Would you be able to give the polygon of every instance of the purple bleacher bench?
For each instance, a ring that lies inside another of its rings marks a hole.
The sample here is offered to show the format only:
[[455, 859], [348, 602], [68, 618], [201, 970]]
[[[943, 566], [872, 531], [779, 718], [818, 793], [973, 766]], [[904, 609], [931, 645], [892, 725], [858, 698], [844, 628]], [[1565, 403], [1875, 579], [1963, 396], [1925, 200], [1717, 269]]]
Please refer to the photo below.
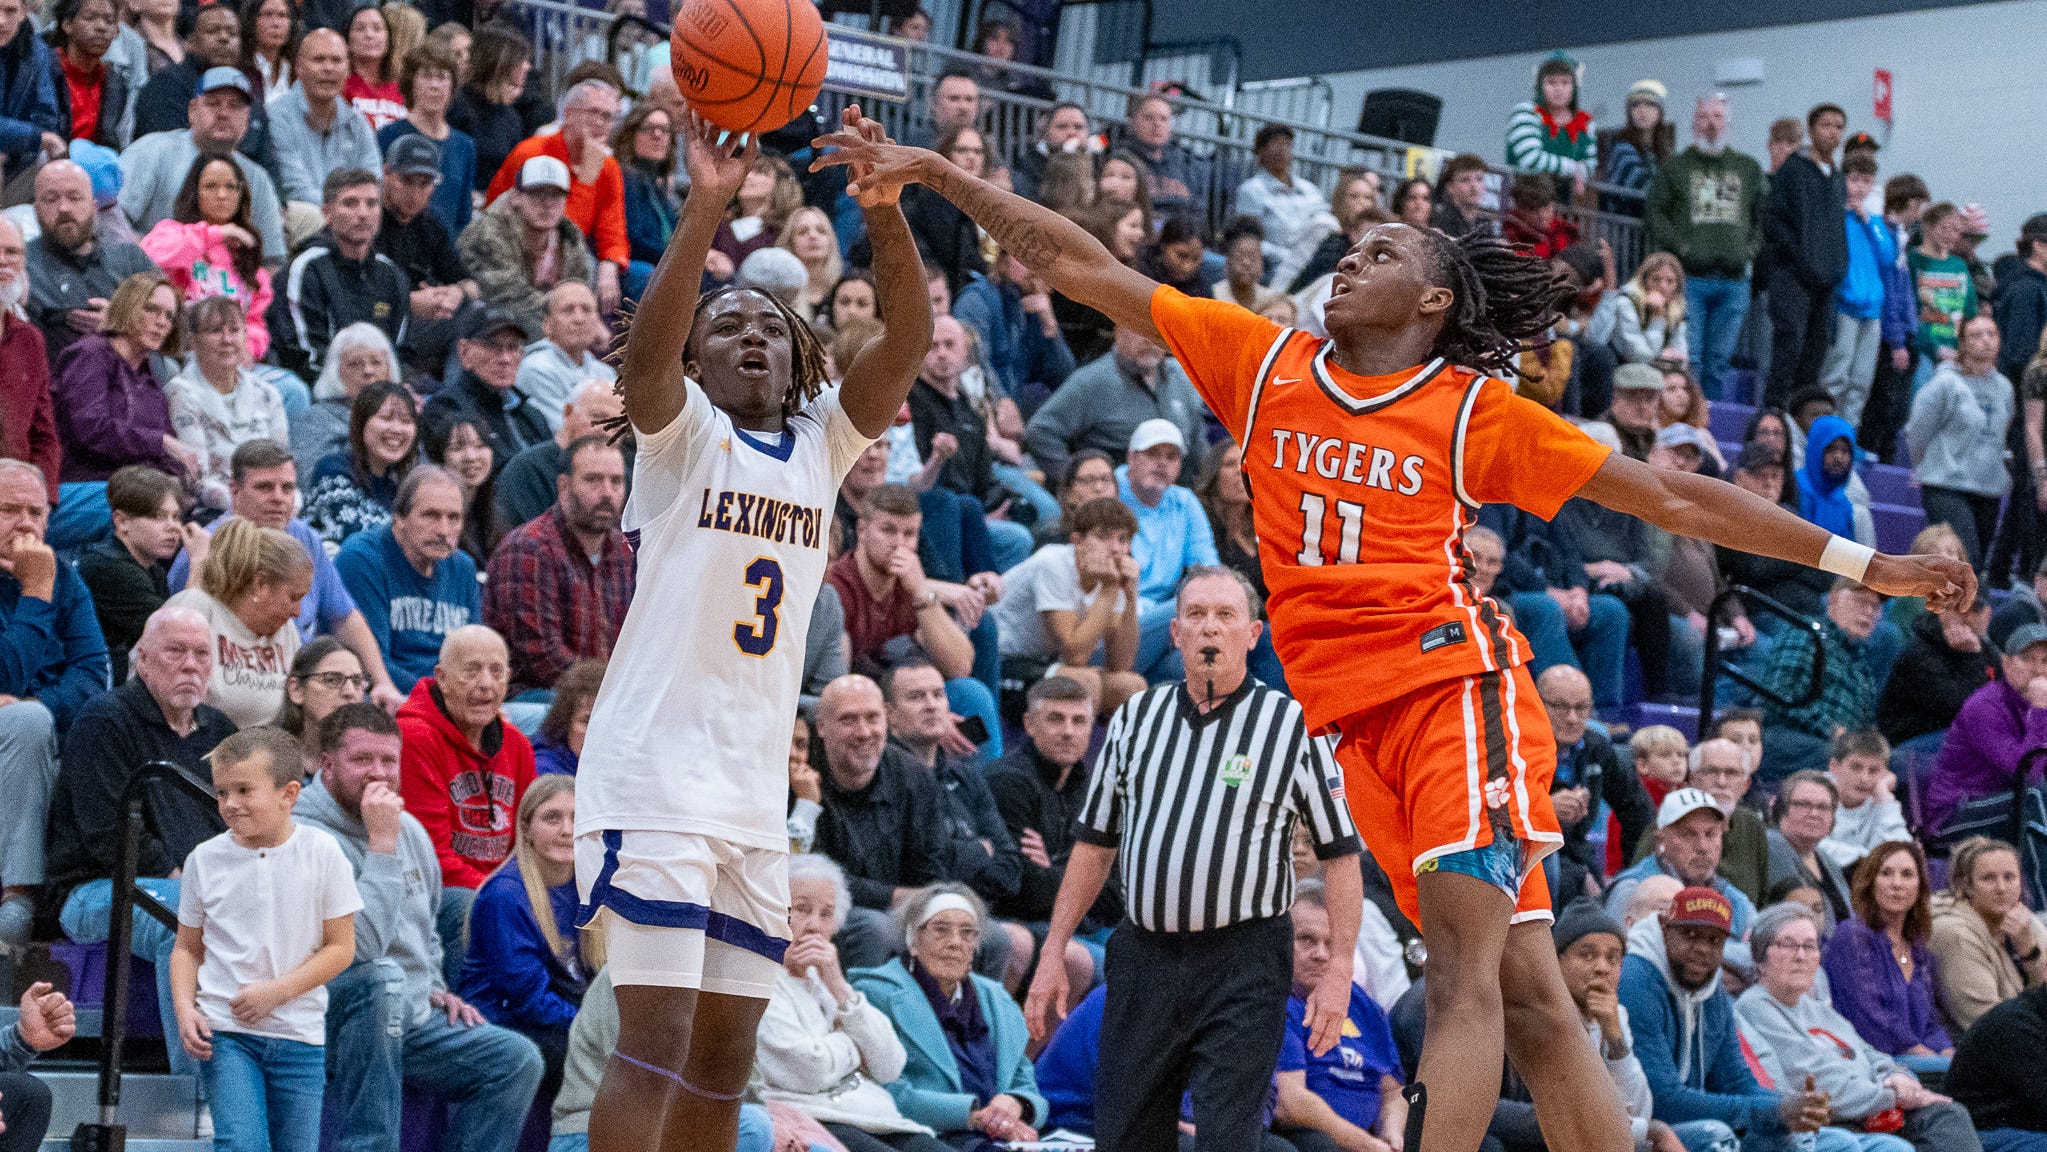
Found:
[[1709, 429], [1717, 441], [1726, 442], [1731, 441], [1739, 445], [1757, 409], [1749, 405], [1723, 400], [1709, 403]]
[[1695, 706], [1663, 704], [1644, 701], [1632, 705], [1628, 710], [1628, 721], [1635, 731], [1654, 725], [1666, 725], [1674, 728], [1683, 734], [1688, 741], [1697, 742], [1699, 729], [1699, 709]]
[[1878, 503], [1871, 506], [1871, 513], [1876, 533], [1878, 549], [1888, 553], [1909, 553], [1912, 540], [1927, 524], [1927, 517], [1920, 507]]

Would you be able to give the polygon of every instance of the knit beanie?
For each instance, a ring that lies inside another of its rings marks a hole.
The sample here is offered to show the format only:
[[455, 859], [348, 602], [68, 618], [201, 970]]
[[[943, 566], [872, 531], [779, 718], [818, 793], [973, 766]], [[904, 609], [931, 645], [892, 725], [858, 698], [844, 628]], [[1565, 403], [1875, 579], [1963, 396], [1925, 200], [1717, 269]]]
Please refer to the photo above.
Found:
[[1620, 924], [1607, 915], [1597, 903], [1588, 899], [1580, 899], [1567, 906], [1557, 917], [1552, 929], [1553, 941], [1559, 955], [1585, 936], [1600, 933], [1610, 934], [1625, 947], [1627, 934]]
[[1625, 104], [1632, 105], [1640, 101], [1647, 101], [1662, 107], [1666, 106], [1667, 88], [1662, 82], [1652, 79], [1644, 79], [1638, 81], [1630, 87], [1626, 95]]

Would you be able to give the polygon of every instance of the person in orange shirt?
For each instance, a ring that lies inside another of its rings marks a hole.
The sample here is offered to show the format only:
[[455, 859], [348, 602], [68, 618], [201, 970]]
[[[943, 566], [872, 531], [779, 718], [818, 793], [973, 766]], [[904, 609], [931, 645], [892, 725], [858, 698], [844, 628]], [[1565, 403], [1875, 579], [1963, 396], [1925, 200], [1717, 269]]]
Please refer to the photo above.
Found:
[[623, 173], [606, 143], [619, 114], [620, 96], [616, 89], [601, 80], [586, 80], [572, 87], [560, 100], [559, 131], [528, 138], [515, 147], [499, 168], [486, 191], [486, 205], [514, 186], [521, 167], [531, 157], [546, 155], [562, 160], [571, 172], [571, 185], [565, 214], [588, 238], [597, 266], [597, 289], [601, 311], [614, 312], [620, 303], [622, 276], [630, 260], [630, 246], [626, 229]]
[[[1310, 723], [1338, 738], [1336, 753], [1360, 831], [1394, 883], [1403, 909], [1422, 926], [1430, 953], [1425, 1047], [1408, 1094], [1407, 1152], [1468, 1152], [1485, 1134], [1504, 1054], [1528, 1082], [1551, 1146], [1605, 1152], [1631, 1148], [1627, 1119], [1580, 1022], [1556, 961], [1541, 859], [1562, 842], [1549, 797], [1556, 745], [1525, 663], [1529, 645], [1471, 585], [1461, 535], [1484, 502], [1510, 503], [1548, 518], [1574, 494], [1684, 536], [1837, 572], [1892, 595], [1924, 595], [1943, 608], [1969, 602], [1976, 584], [1968, 565], [1938, 557], [1878, 555], [1720, 480], [1650, 467], [1604, 448], [1503, 382], [1521, 348], [1549, 326], [1571, 291], [1564, 277], [1505, 241], [1390, 223], [1372, 227], [1338, 264], [1326, 313], [1327, 340], [1282, 327], [1228, 302], [1190, 298], [1123, 265], [1075, 223], [972, 177], [929, 151], [875, 144], [843, 131], [820, 139], [819, 167], [846, 163], [870, 169], [851, 186], [859, 194], [919, 181], [949, 199], [1055, 289], [1168, 346], [1243, 449], [1276, 647]], [[1050, 1008], [1042, 969], [1025, 1010], [1035, 1032]], [[1345, 1005], [1310, 1001], [1310, 1024], [1343, 1013]]]

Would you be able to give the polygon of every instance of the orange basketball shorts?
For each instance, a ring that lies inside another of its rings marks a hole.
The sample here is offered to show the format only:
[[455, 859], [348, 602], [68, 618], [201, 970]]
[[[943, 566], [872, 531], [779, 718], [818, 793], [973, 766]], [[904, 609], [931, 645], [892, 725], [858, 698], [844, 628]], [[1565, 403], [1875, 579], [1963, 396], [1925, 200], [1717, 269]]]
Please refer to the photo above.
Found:
[[1520, 853], [1514, 922], [1551, 918], [1547, 880], [1536, 873], [1543, 857], [1561, 845], [1563, 838], [1548, 795], [1557, 762], [1554, 737], [1533, 680], [1523, 666], [1432, 683], [1337, 722], [1337, 755], [1356, 828], [1390, 879], [1401, 909], [1421, 927], [1416, 877], [1507, 836], [1519, 842]]

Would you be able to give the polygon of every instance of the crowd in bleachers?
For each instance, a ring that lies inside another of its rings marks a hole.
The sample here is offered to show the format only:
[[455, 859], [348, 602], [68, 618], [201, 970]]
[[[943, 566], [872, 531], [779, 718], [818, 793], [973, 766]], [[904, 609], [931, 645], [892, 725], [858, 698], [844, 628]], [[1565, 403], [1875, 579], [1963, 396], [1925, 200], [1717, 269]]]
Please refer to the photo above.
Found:
[[[0, 0], [0, 484], [0, 955], [31, 989], [0, 1047], [0, 1150], [35, 1146], [49, 1095], [19, 1069], [73, 1035], [72, 1001], [97, 998], [51, 959], [107, 939], [122, 789], [146, 762], [173, 762], [222, 798], [153, 791], [137, 881], [180, 925], [136, 914], [132, 950], [154, 967], [169, 1068], [203, 1076], [214, 1132], [249, 1138], [268, 1081], [271, 1147], [397, 1150], [406, 1093], [441, 1102], [439, 1147], [578, 1151], [618, 1022], [599, 939], [575, 929], [574, 770], [636, 576], [623, 514], [635, 456], [605, 357], [679, 221], [684, 105], [655, 42], [596, 49], [552, 86], [532, 67], [540, 26], [504, 6], [274, 0]], [[1297, 171], [1292, 128], [1261, 127], [1247, 171], [1176, 138], [1173, 100], [1141, 94], [1110, 124], [1005, 67], [1031, 32], [997, 20], [915, 106], [910, 141], [1072, 216], [1125, 263], [1185, 293], [1222, 298], [1315, 334], [1342, 253], [1376, 223], [1504, 233], [1569, 272], [1579, 291], [1551, 333], [1520, 356], [1515, 387], [1649, 465], [1720, 476], [1843, 537], [1966, 558], [1985, 578], [1979, 602], [1948, 615], [1772, 559], [1717, 550], [1575, 499], [1552, 521], [1494, 505], [1465, 536], [1473, 580], [1524, 632], [1561, 753], [1553, 798], [1567, 842], [1546, 864], [1565, 978], [1647, 1149], [1852, 1149], [2047, 1149], [2047, 921], [2047, 814], [2023, 775], [2046, 745], [2047, 213], [1992, 261], [1985, 214], [1936, 174], [1881, 173], [1878, 146], [1831, 104], [1772, 124], [1766, 164], [1731, 148], [1726, 98], [1700, 97], [1683, 150], [1658, 81], [1627, 87], [1625, 126], [1603, 131], [1580, 105], [1580, 68], [1559, 53], [1506, 124], [1507, 179], [1467, 152], [1426, 180], [1346, 169], [1327, 191]], [[1222, 563], [1265, 592], [1241, 455], [1166, 351], [1057, 292], [941, 196], [916, 186], [902, 196], [937, 314], [929, 357], [897, 424], [859, 459], [840, 492], [790, 752], [793, 941], [766, 1017], [739, 1147], [918, 1152], [1090, 1128], [1105, 939], [1124, 911], [1112, 884], [1063, 955], [1040, 955], [1101, 722], [1146, 685], [1182, 674], [1168, 629], [1182, 572]], [[1271, 1102], [1268, 1152], [1398, 1148], [1419, 1035], [1426, 949], [1379, 876], [1356, 948], [1352, 1025], [1329, 1055], [1308, 1052], [1298, 1003]], [[867, 241], [840, 169], [810, 172], [814, 113], [773, 135], [720, 225], [703, 280], [768, 291], [817, 328], [837, 374], [882, 328]], [[1069, 971], [1070, 1016], [1041, 1052], [1030, 1047], [1016, 996], [1039, 963]], [[1322, 889], [1306, 883], [1294, 918], [1296, 989], [1314, 988], [1333, 953]], [[986, 92], [1043, 99], [1037, 135], [1005, 155], [987, 128]], [[1588, 209], [1641, 217], [1649, 254], [1629, 270], [1578, 225]], [[1488, 1147], [1542, 1146], [1526, 1086], [1508, 1069]], [[1266, 638], [1250, 670], [1277, 688], [1286, 674]], [[298, 928], [267, 940], [259, 908], [288, 909]], [[1716, 716], [1683, 709], [1720, 669]]]

